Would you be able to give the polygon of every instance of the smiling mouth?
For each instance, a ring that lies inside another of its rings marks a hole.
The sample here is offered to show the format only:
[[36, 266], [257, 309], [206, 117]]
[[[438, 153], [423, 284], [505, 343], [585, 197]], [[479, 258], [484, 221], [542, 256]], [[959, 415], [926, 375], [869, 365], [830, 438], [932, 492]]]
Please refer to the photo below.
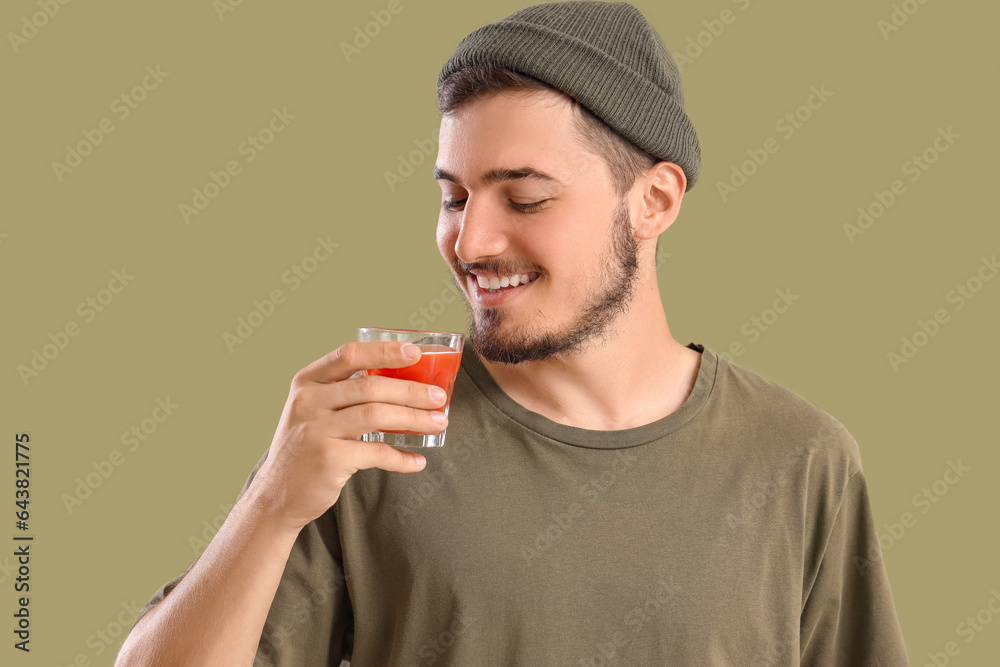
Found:
[[471, 273], [466, 274], [466, 282], [473, 296], [477, 294], [484, 296], [488, 294], [497, 294], [515, 291], [530, 285], [539, 279], [540, 274], [536, 272], [528, 272], [521, 274], [513, 274], [504, 277], [494, 276], [487, 277]]
[[491, 293], [498, 293], [510, 291], [526, 285], [528, 283], [523, 283], [516, 286], [512, 285], [508, 285], [507, 287], [501, 287], [496, 289], [490, 288], [484, 288], [481, 286], [478, 287], [483, 291]]
[[480, 290], [493, 293], [508, 291], [535, 281], [540, 275], [535, 272], [527, 272], [519, 274], [511, 274], [507, 276], [483, 276], [472, 273], [469, 276]]

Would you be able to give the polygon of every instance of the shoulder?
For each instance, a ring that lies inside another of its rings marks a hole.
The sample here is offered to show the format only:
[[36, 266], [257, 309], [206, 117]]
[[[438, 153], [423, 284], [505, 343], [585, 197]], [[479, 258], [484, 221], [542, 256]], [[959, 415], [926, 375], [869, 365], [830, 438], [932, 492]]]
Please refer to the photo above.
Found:
[[811, 477], [833, 475], [845, 485], [850, 477], [861, 470], [861, 459], [858, 443], [841, 422], [811, 401], [791, 390], [743, 366], [719, 357], [716, 376], [717, 402], [721, 409], [721, 418], [727, 421], [737, 435], [742, 433], [739, 444], [745, 454], [764, 463], [794, 467]]

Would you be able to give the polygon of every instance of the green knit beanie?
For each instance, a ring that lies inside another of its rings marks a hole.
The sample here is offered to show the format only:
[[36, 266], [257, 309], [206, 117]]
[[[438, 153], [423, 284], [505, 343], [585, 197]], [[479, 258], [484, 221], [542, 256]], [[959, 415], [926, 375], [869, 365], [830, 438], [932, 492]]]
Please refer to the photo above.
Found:
[[687, 190], [694, 186], [700, 171], [701, 152], [696, 132], [685, 112], [680, 73], [672, 57], [658, 34], [638, 9], [628, 3], [578, 0], [533, 5], [474, 31], [462, 40], [440, 72], [438, 85], [453, 73], [470, 66], [492, 64], [541, 80], [575, 99], [631, 142], [659, 159], [679, 164], [687, 178]]

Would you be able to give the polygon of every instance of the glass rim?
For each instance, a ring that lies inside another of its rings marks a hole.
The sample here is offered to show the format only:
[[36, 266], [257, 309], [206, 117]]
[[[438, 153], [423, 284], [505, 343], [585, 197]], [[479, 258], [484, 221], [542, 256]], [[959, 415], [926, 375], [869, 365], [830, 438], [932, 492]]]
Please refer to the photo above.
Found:
[[423, 333], [432, 335], [453, 336], [465, 336], [466, 334], [462, 332], [454, 332], [434, 331], [418, 329], [388, 328], [384, 327], [358, 327], [359, 332], [363, 330], [372, 331], [402, 332], [413, 333]]

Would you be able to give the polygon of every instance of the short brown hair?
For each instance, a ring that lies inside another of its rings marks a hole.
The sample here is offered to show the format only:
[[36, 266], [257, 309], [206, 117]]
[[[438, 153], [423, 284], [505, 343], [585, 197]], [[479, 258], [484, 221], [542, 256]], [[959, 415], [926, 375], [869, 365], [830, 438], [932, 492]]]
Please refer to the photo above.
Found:
[[493, 65], [477, 65], [462, 69], [446, 78], [438, 87], [439, 112], [443, 115], [450, 114], [467, 103], [507, 90], [546, 90], [553, 91], [571, 100], [575, 119], [574, 128], [577, 138], [604, 161], [607, 166], [614, 189], [619, 198], [623, 198], [631, 189], [639, 175], [661, 160], [630, 142], [576, 100], [548, 84], [532, 77]]

